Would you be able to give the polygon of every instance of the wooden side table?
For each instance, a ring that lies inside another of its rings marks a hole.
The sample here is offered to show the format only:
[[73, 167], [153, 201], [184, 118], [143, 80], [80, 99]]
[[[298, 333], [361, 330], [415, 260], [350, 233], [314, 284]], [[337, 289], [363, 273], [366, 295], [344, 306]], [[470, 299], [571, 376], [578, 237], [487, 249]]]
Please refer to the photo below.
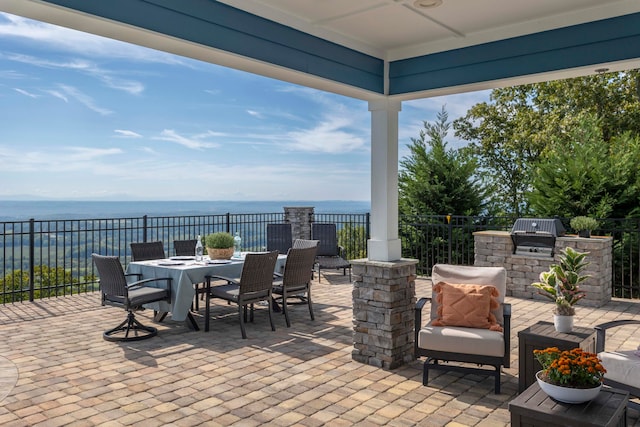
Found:
[[556, 347], [561, 350], [569, 350], [575, 348], [580, 348], [585, 351], [595, 353], [595, 346], [596, 332], [593, 328], [574, 327], [572, 332], [568, 333], [564, 333], [556, 332], [553, 323], [540, 321], [530, 327], [518, 332], [519, 346], [519, 385], [518, 390], [520, 394], [528, 387], [536, 382], [535, 373], [543, 368], [541, 366], [533, 354], [533, 350], [537, 349], [540, 350], [550, 347]]
[[606, 427], [627, 427], [627, 404], [629, 395], [626, 391], [605, 387], [601, 391], [599, 395], [594, 400], [581, 404], [569, 404], [556, 401], [543, 392], [536, 382], [508, 404], [511, 417], [511, 426], [516, 427], [529, 427], [542, 426], [546, 427], [567, 426], [593, 427], [597, 426]]

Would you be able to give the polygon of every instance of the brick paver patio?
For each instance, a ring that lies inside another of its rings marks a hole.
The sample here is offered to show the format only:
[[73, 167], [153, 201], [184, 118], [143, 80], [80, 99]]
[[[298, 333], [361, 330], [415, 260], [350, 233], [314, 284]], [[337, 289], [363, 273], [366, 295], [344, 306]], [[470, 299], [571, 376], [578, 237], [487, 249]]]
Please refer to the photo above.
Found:
[[[502, 394], [495, 396], [491, 377], [434, 372], [428, 387], [421, 386], [421, 360], [389, 371], [351, 361], [352, 333], [351, 286], [340, 273], [327, 273], [320, 284], [314, 281], [315, 322], [309, 319], [306, 305], [293, 306], [291, 312], [292, 327], [287, 329], [282, 315], [276, 315], [276, 332], [271, 331], [263, 307], [257, 310], [255, 323], [247, 326], [248, 340], [241, 340], [236, 308], [217, 301], [213, 307], [212, 329], [209, 333], [189, 331], [183, 324], [169, 320], [159, 325], [159, 335], [149, 340], [122, 344], [103, 341], [102, 331], [122, 321], [125, 311], [112, 307], [101, 307], [98, 294], [77, 295], [27, 303], [8, 304], [0, 307], [0, 426], [91, 426], [95, 425], [188, 426], [238, 425], [363, 426], [501, 426], [509, 424], [508, 402], [517, 395], [518, 375], [518, 332], [540, 320], [551, 320], [551, 305], [543, 301], [506, 298], [513, 306], [511, 367], [502, 373]], [[640, 316], [640, 301], [616, 300], [599, 309], [577, 306], [576, 325], [588, 327], [610, 320]], [[626, 328], [608, 337], [607, 349], [634, 348], [640, 344], [640, 331]], [[418, 297], [430, 294], [428, 280], [419, 279], [416, 286]], [[639, 413], [630, 410], [629, 424], [640, 426]], [[151, 323], [151, 311], [137, 314], [146, 323]], [[196, 317], [202, 329], [203, 321], [201, 314]]]

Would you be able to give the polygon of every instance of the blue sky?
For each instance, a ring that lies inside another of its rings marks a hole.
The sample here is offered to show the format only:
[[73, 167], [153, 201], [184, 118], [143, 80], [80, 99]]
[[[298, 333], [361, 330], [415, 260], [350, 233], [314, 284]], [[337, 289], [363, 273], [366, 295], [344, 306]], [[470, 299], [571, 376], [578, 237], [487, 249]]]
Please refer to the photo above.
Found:
[[[366, 102], [308, 88], [6, 14], [0, 12], [0, 199], [27, 198], [109, 200], [359, 200], [370, 200], [370, 115]], [[407, 155], [406, 145], [418, 136], [424, 120], [432, 121], [444, 104], [451, 120], [464, 115], [470, 106], [488, 99], [488, 91], [403, 102], [399, 120], [400, 158]], [[451, 133], [448, 141], [452, 148], [460, 144]]]

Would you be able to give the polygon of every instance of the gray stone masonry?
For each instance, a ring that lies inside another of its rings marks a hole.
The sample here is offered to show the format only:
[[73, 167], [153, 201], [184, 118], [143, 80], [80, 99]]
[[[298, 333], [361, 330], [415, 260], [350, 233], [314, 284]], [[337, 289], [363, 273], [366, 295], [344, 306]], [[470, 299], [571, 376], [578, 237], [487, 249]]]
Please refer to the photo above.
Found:
[[292, 225], [292, 236], [293, 240], [298, 239], [310, 239], [311, 233], [311, 222], [314, 212], [314, 207], [284, 207], [284, 220]]
[[353, 287], [353, 335], [354, 347], [352, 351], [352, 360], [385, 369], [393, 369], [414, 360], [413, 336], [414, 324], [414, 311], [416, 300], [415, 285], [417, 260], [405, 259], [391, 262], [371, 261], [367, 259], [351, 260], [354, 280]]
[[537, 289], [530, 285], [538, 281], [540, 273], [548, 270], [551, 264], [557, 264], [562, 250], [566, 247], [571, 247], [580, 252], [589, 252], [586, 260], [590, 263], [583, 272], [591, 276], [579, 286], [586, 292], [586, 297], [577, 304], [599, 308], [611, 300], [612, 290], [612, 237], [593, 236], [589, 238], [579, 238], [575, 236], [557, 237], [553, 257], [547, 252], [527, 252], [519, 250], [513, 255], [513, 245], [509, 231], [483, 231], [474, 233], [475, 249], [475, 266], [504, 266], [507, 271], [507, 295], [520, 298], [547, 299], [539, 294]]

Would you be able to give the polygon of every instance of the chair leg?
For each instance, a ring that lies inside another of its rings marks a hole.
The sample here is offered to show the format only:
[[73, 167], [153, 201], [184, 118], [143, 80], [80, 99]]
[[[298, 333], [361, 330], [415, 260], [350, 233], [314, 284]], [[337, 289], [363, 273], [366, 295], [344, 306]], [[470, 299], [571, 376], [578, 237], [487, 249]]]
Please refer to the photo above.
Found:
[[283, 313], [284, 314], [287, 327], [291, 327], [287, 305], [287, 292], [285, 288], [283, 291], [282, 297]]
[[309, 285], [307, 288], [307, 299], [308, 307], [310, 315], [311, 320], [315, 320], [313, 311], [313, 307], [311, 295], [311, 290]]
[[501, 366], [498, 365], [494, 366], [496, 370], [494, 376], [495, 374], [495, 381], [494, 388], [495, 394], [500, 394], [501, 390], [501, 372], [500, 367]]
[[427, 386], [428, 384], [428, 378], [429, 372], [428, 363], [428, 359], [424, 362], [423, 369], [423, 378], [422, 382], [424, 386]]
[[[119, 341], [134, 341], [147, 339], [157, 335], [157, 329], [154, 327], [146, 326], [139, 322], [132, 311], [128, 311], [127, 319], [114, 328], [108, 330], [103, 333], [103, 338], [108, 341], [114, 342]], [[124, 337], [115, 335], [119, 333], [124, 333]], [[128, 334], [133, 331], [134, 333], [133, 337]], [[142, 335], [138, 334], [143, 331]]]
[[[274, 320], [273, 322], [272, 307], [272, 300], [270, 295], [268, 299], [267, 298], [268, 306], [268, 311], [269, 319], [271, 326], [271, 330], [273, 331], [277, 330], [275, 328]], [[286, 301], [283, 305], [286, 307]]]
[[[210, 292], [211, 288], [210, 279], [207, 279], [205, 291], [206, 292], [205, 313], [205, 332], [209, 332], [210, 316]], [[197, 300], [197, 296], [196, 294], [196, 298]]]
[[241, 330], [242, 338], [245, 339], [247, 338], [245, 327], [246, 315], [246, 309], [247, 309], [246, 305], [241, 305], [240, 303], [238, 307], [239, 313], [240, 326]]

